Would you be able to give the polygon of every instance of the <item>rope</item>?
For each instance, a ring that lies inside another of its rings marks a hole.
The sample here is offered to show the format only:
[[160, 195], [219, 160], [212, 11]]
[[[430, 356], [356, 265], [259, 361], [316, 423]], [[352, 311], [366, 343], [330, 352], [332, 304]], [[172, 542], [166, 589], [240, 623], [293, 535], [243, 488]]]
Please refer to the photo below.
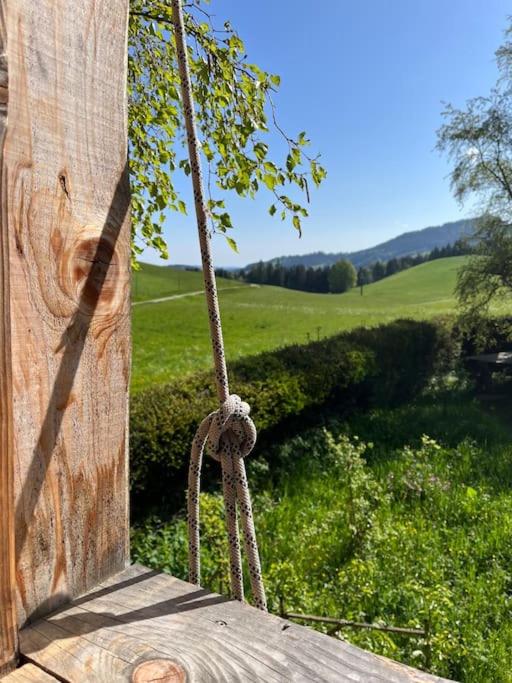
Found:
[[234, 598], [243, 602], [244, 596], [242, 564], [237, 508], [242, 522], [244, 542], [254, 602], [259, 609], [266, 610], [266, 600], [253, 518], [251, 501], [243, 458], [252, 451], [256, 440], [256, 429], [249, 415], [251, 408], [236, 395], [230, 395], [215, 275], [210, 246], [210, 236], [207, 225], [207, 209], [204, 195], [196, 125], [181, 0], [171, 0], [173, 22], [182, 95], [196, 214], [215, 371], [216, 388], [220, 407], [205, 418], [199, 426], [192, 444], [188, 483], [189, 581], [200, 586], [200, 534], [199, 511], [200, 476], [204, 449], [221, 464], [226, 524], [229, 546], [231, 591]]

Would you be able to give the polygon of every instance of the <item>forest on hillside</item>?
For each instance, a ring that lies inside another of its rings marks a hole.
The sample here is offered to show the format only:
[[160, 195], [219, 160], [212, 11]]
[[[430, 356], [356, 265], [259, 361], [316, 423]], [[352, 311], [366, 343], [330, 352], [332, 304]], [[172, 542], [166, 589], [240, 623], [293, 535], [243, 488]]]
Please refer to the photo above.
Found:
[[437, 259], [470, 254], [472, 249], [468, 241], [459, 240], [453, 244], [442, 247], [435, 247], [431, 252], [392, 258], [384, 262], [379, 260], [367, 266], [362, 266], [355, 270], [353, 278], [348, 277], [343, 287], [336, 287], [332, 277], [333, 269], [340, 263], [351, 263], [345, 258], [329, 266], [313, 267], [307, 267], [302, 264], [287, 267], [278, 261], [259, 262], [240, 271], [229, 271], [225, 269], [217, 269], [217, 276], [227, 278], [238, 278], [250, 283], [273, 285], [301, 291], [322, 293], [346, 291], [356, 285], [362, 287], [409, 268]]

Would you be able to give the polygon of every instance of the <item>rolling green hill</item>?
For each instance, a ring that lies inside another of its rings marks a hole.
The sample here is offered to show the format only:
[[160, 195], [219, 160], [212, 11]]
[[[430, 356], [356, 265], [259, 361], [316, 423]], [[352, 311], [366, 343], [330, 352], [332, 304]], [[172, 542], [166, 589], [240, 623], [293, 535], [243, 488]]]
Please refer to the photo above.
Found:
[[[454, 291], [457, 271], [467, 257], [455, 257], [428, 262], [365, 287], [362, 297], [358, 288], [341, 295], [308, 293], [267, 286], [244, 286], [228, 280], [219, 282], [219, 289], [230, 288], [220, 292], [222, 315], [228, 358], [233, 358], [296, 342], [300, 343], [360, 325], [373, 325], [399, 317], [424, 318], [453, 311], [455, 306]], [[133, 308], [133, 358], [132, 387], [134, 391], [210, 365], [211, 359], [205, 303], [202, 296], [190, 296], [155, 304], [141, 304]], [[136, 298], [154, 298], [185, 292], [166, 280], [176, 278], [176, 270], [145, 266], [140, 274], [140, 286]], [[181, 272], [180, 278], [187, 276], [188, 292], [200, 289], [200, 273]], [[183, 280], [179, 287], [186, 287]]]
[[[156, 298], [178, 295], [203, 289], [203, 277], [201, 272], [190, 271], [142, 263], [138, 271], [132, 272], [132, 301], [138, 302]], [[219, 278], [218, 284], [219, 288], [223, 288], [243, 285], [243, 283], [227, 279]]]

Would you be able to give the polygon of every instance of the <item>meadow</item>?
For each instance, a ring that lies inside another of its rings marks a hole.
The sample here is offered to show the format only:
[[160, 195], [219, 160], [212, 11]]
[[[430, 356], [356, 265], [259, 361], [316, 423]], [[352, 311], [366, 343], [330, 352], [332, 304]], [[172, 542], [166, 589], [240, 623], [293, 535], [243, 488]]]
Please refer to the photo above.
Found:
[[[194, 271], [142, 263], [138, 270], [134, 270], [132, 274], [132, 302], [141, 302], [158, 298], [180, 295], [203, 290], [203, 277], [201, 271]], [[230, 288], [244, 286], [244, 283], [219, 277], [218, 284], [219, 289]]]
[[[340, 636], [366, 649], [455, 680], [471, 683], [512, 683], [512, 590], [510, 537], [512, 533], [512, 433], [509, 422], [510, 394], [506, 380], [499, 388], [501, 399], [483, 402], [476, 400], [471, 380], [460, 364], [436, 374], [413, 396], [396, 401], [386, 389], [383, 405], [368, 405], [354, 382], [352, 402], [313, 406], [299, 425], [283, 420], [261, 454], [258, 450], [247, 460], [269, 606], [274, 613], [284, 610], [380, 624], [423, 629], [427, 636], [408, 637], [379, 631], [342, 629]], [[429, 262], [363, 288], [340, 295], [311, 294], [267, 286], [251, 287], [235, 281], [218, 281], [229, 358], [234, 359], [362, 326], [373, 326], [400, 318], [425, 319], [456, 312], [455, 279], [465, 256]], [[134, 360], [133, 387], [144, 390], [174, 377], [185, 394], [194, 390], [191, 373], [211, 365], [207, 320], [202, 296], [188, 296], [162, 303], [133, 306]], [[132, 533], [133, 560], [187, 578], [186, 520], [181, 508], [154, 505], [137, 516]], [[203, 585], [224, 594], [228, 592], [228, 564], [222, 500], [218, 487], [210, 477], [201, 496]], [[135, 296], [139, 301], [201, 290], [201, 274], [144, 266]], [[377, 330], [379, 369], [399, 345], [388, 340], [384, 330]], [[399, 368], [403, 370], [412, 347], [400, 331]], [[165, 458], [170, 458], [161, 422], [148, 420], [148, 434], [156, 426]], [[151, 411], [152, 401], [162, 401], [157, 389], [136, 396]], [[191, 400], [182, 404], [171, 390], [176, 412], [185, 414]], [[132, 453], [132, 472], [140, 463], [143, 451]], [[408, 360], [412, 374], [416, 377], [423, 364]], [[508, 302], [504, 301], [494, 311], [505, 312]], [[315, 365], [304, 352], [303, 365]], [[322, 357], [314, 351], [314, 360], [322, 362]]]
[[[422, 319], [453, 312], [455, 305], [454, 290], [457, 272], [466, 257], [453, 257], [429, 262], [402, 272], [365, 287], [361, 296], [359, 288], [340, 295], [308, 293], [268, 286], [248, 286], [233, 280], [219, 279], [220, 299], [227, 354], [229, 360], [294, 343], [302, 343], [362, 325], [374, 325], [402, 317]], [[189, 296], [155, 304], [139, 304], [133, 307], [133, 351], [132, 390], [136, 391], [210, 366], [211, 360], [205, 304], [202, 296]], [[201, 273], [143, 265], [142, 270], [134, 275], [134, 302], [201, 290], [202, 286]]]
[[[407, 638], [389, 633], [343, 629], [342, 637], [364, 648], [465, 683], [511, 683], [512, 624], [511, 615], [512, 454], [510, 425], [500, 411], [479, 404], [466, 390], [444, 392], [430, 392], [407, 405], [355, 414], [344, 421], [334, 415], [326, 424], [327, 429], [314, 428], [275, 444], [267, 459], [248, 458], [265, 581], [271, 611], [285, 610], [366, 622], [425, 629], [429, 638]], [[132, 549], [135, 560], [186, 579], [186, 520], [181, 514], [170, 518], [152, 516], [133, 530]], [[228, 589], [228, 564], [221, 495], [206, 492], [202, 494], [203, 584], [222, 593]]]

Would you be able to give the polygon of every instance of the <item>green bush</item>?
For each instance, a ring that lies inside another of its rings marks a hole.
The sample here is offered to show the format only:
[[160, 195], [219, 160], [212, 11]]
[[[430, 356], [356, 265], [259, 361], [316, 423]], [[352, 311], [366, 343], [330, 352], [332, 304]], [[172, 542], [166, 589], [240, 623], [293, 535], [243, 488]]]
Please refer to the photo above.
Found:
[[[231, 389], [250, 404], [259, 435], [260, 453], [269, 435], [281, 437], [286, 434], [290, 422], [298, 423], [308, 412], [328, 409], [347, 410], [352, 406], [392, 405], [409, 399], [419, 392], [440, 369], [444, 369], [451, 352], [450, 326], [444, 322], [423, 322], [400, 320], [370, 329], [361, 328], [305, 345], [295, 345], [240, 360], [230, 365]], [[135, 512], [166, 501], [171, 510], [183, 505], [189, 449], [197, 425], [217, 405], [211, 373], [200, 372], [166, 385], [141, 392], [132, 398], [130, 431], [131, 447], [131, 480]], [[211, 476], [209, 459], [204, 464], [206, 482]]]
[[454, 337], [458, 338], [461, 345], [461, 354], [463, 357], [481, 353], [492, 353], [500, 351], [512, 350], [512, 319], [509, 317], [482, 317], [469, 320], [465, 318], [461, 318], [454, 327]]
[[[451, 679], [473, 683], [510, 683], [512, 642], [512, 553], [510, 539], [512, 532], [512, 449], [507, 425], [462, 394], [454, 398], [446, 418], [455, 426], [458, 414], [465, 424], [483, 422], [489, 431], [458, 442], [458, 430], [448, 436], [449, 446], [424, 435], [415, 438], [423, 426], [438, 430], [438, 396], [428, 395], [416, 405], [379, 410], [379, 428], [388, 416], [391, 425], [414, 422], [414, 445], [388, 445], [388, 430], [375, 429], [375, 443], [354, 436], [358, 427], [371, 431], [358, 417], [353, 424], [338, 424], [334, 434], [315, 428], [275, 446], [273, 456], [280, 465], [275, 481], [253, 496], [255, 520], [270, 611], [276, 613], [282, 608], [292, 611], [428, 630], [429, 640], [379, 632], [343, 629], [342, 637], [361, 647]], [[180, 514], [168, 521], [148, 520], [133, 531], [133, 559], [186, 578], [186, 521]], [[221, 494], [203, 493], [201, 497], [203, 542], [202, 549], [203, 585], [215, 591], [228, 592], [227, 550]]]

